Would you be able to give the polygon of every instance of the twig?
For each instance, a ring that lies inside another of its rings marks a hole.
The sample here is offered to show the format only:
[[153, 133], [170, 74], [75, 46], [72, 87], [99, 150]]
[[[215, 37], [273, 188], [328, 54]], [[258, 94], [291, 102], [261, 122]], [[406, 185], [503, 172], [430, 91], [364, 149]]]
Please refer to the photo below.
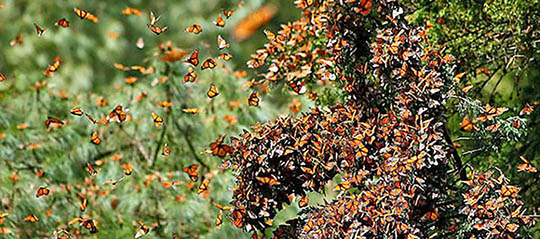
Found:
[[460, 175], [460, 179], [463, 180], [467, 180], [466, 172], [463, 170], [461, 170], [463, 166], [462, 160], [461, 159], [453, 142], [451, 138], [446, 124], [444, 124], [443, 129], [443, 134], [446, 141], [450, 146], [451, 153], [453, 156], [455, 163], [456, 168], [458, 171]]
[[147, 161], [150, 160], [150, 157], [146, 151], [146, 150], [142, 144], [140, 142], [135, 136], [136, 135], [130, 136], [121, 125], [119, 125], [120, 131], [124, 133], [130, 140], [131, 138], [131, 143], [136, 146], [138, 150], [141, 154]]
[[[167, 109], [165, 119], [165, 124], [162, 129], [162, 131], [158, 142], [154, 151], [154, 155], [153, 159], [150, 163], [150, 168], [153, 169], [159, 153], [159, 151], [162, 146], [164, 138], [167, 128], [170, 117], [171, 111], [168, 107]], [[172, 97], [172, 93], [171, 93], [169, 84], [166, 84], [166, 89], [167, 101], [170, 102]], [[166, 73], [167, 71], [168, 82], [172, 81], [171, 80], [172, 74], [172, 70], [169, 64], [167, 64]]]
[[498, 80], [496, 84], [492, 90], [489, 97], [489, 102], [491, 103], [493, 101], [493, 97], [496, 90], [498, 86], [501, 82], [506, 74], [506, 70], [507, 69], [503, 68], [503, 72], [499, 79]]
[[182, 132], [190, 150], [195, 159], [200, 165], [209, 170], [210, 168], [209, 166], [200, 159], [189, 137], [187, 130], [183, 129], [176, 120], [174, 123], [174, 124], [178, 130]]

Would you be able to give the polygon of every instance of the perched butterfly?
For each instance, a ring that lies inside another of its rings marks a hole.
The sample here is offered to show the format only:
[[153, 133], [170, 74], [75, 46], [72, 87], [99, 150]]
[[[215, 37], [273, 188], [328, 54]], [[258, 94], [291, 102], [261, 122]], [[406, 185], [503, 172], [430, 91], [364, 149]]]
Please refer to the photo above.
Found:
[[132, 174], [133, 173], [133, 169], [132, 167], [128, 167], [123, 170], [124, 174], [124, 175], [128, 176]]
[[298, 205], [301, 209], [302, 208], [308, 205], [309, 201], [309, 198], [307, 196], [303, 196], [299, 202], [298, 201]]
[[520, 159], [525, 163], [518, 165], [518, 172], [525, 171], [533, 173], [538, 171], [537, 170], [537, 169], [529, 163], [529, 161], [522, 156], [520, 156]]
[[42, 28], [38, 26], [38, 25], [34, 23], [34, 24], [37, 34], [38, 37], [42, 36], [43, 34], [46, 30], [45, 28]]
[[184, 82], [195, 82], [197, 79], [197, 75], [193, 68], [189, 66], [188, 71], [184, 77]]
[[79, 197], [80, 202], [81, 201], [80, 209], [83, 213], [86, 209], [88, 204], [88, 200], [87, 199], [83, 197]]
[[206, 179], [204, 179], [201, 183], [197, 191], [197, 195], [198, 193], [199, 195], [205, 192], [208, 192], [208, 187], [209, 181]]
[[258, 92], [252, 92], [249, 98], [248, 99], [248, 104], [251, 106], [258, 106], [259, 104], [260, 99], [258, 98], [257, 93]]
[[47, 187], [41, 186], [38, 190], [36, 196], [36, 198], [40, 198], [38, 197], [49, 195], [50, 191]]
[[30, 215], [26, 217], [25, 216], [24, 221], [32, 222], [33, 223], [38, 221], [40, 219], [36, 216], [34, 215]]
[[6, 76], [4, 74], [0, 73], [0, 82], [4, 82], [2, 81], [6, 80]]
[[202, 32], [203, 31], [202, 27], [198, 24], [195, 24], [185, 29], [186, 32], [190, 32], [196, 34], [198, 34]]
[[351, 184], [347, 181], [343, 182], [339, 184], [337, 184], [334, 188], [335, 191], [345, 191], [351, 188]]
[[192, 54], [187, 60], [185, 60], [186, 63], [190, 63], [191, 64], [195, 67], [199, 64], [198, 53], [199, 55], [199, 49], [196, 49]]
[[223, 19], [221, 14], [219, 14], [216, 20], [215, 22], [214, 20], [214, 24], [219, 27], [224, 27], [226, 23]]
[[134, 8], [128, 7], [126, 7], [123, 11], [122, 9], [122, 14], [125, 15], [132, 15], [141, 16], [142, 14], [139, 10]]
[[171, 152], [169, 148], [167, 142], [163, 147], [162, 151], [162, 155], [166, 155], [167, 156], [171, 154]]
[[75, 8], [73, 9], [76, 15], [81, 19], [85, 19], [85, 18], [93, 22], [93, 23], [97, 23], [98, 22], [98, 18], [94, 15], [84, 10], [78, 9], [79, 8]]
[[223, 210], [228, 210], [226, 211], [231, 210], [235, 207], [229, 206], [223, 206], [217, 203], [213, 202], [214, 206], [215, 206], [220, 209]]
[[234, 209], [230, 216], [234, 225], [240, 228], [243, 228], [244, 226], [244, 224], [245, 208], [244, 211], [243, 211], [239, 209]]
[[507, 197], [516, 198], [520, 189], [518, 187], [509, 185], [503, 185], [500, 191], [501, 195], [505, 197]]
[[229, 10], [223, 9], [223, 14], [227, 19], [231, 17], [233, 15], [234, 11], [235, 10]]
[[223, 145], [224, 138], [225, 140], [225, 135], [224, 135], [214, 142], [210, 144], [210, 146], [212, 153], [213, 156], [224, 157], [229, 155], [232, 149], [231, 146], [224, 144]]
[[468, 116], [465, 116], [462, 121], [461, 124], [461, 129], [467, 132], [471, 132], [473, 129], [478, 130], [478, 127], [474, 125], [472, 121], [470, 120]]
[[154, 123], [155, 126], [158, 127], [162, 125], [163, 125], [164, 121], [162, 117], [153, 112], [152, 113], [152, 119]]
[[136, 47], [140, 49], [143, 49], [144, 47], [144, 42], [143, 38], [138, 38], [138, 40], [136, 42]]
[[198, 114], [202, 111], [200, 109], [194, 108], [187, 108], [182, 110], [184, 111], [182, 112], [193, 114]]
[[223, 39], [221, 35], [218, 35], [218, 39], [217, 41], [218, 45], [218, 49], [220, 50], [224, 49], [229, 48], [229, 44]]
[[109, 113], [108, 118], [107, 116], [109, 122], [114, 121], [120, 122], [120, 123], [124, 122], [127, 118], [127, 111], [123, 109], [122, 105], [118, 105]]
[[51, 124], [51, 123], [59, 125], [65, 125], [63, 124], [65, 123], [60, 120], [56, 118], [52, 117], [49, 116], [47, 120], [45, 121], [45, 125], [48, 130], [50, 126]]
[[304, 94], [307, 90], [303, 82], [293, 83], [294, 82], [289, 82], [288, 84], [294, 92], [300, 95]]
[[67, 19], [63, 18], [59, 20], [55, 23], [55, 26], [60, 26], [65, 28], [69, 27], [69, 21]]
[[96, 145], [99, 145], [101, 143], [101, 139], [100, 139], [98, 134], [97, 132], [93, 132], [91, 136], [91, 142]]
[[207, 95], [209, 98], [213, 98], [219, 95], [219, 93], [216, 87], [212, 84], [211, 84], [209, 89], [207, 93]]
[[490, 125], [486, 127], [486, 130], [488, 130], [492, 132], [497, 132], [500, 126], [500, 123], [496, 123], [491, 125]]
[[22, 43], [23, 39], [23, 35], [22, 34], [18, 34], [16, 38], [11, 41], [10, 42], [10, 46], [14, 46], [18, 44]]
[[222, 227], [223, 221], [223, 212], [221, 209], [219, 213], [217, 216], [215, 223], [216, 227], [218, 230]]
[[256, 177], [258, 181], [262, 183], [262, 184], [269, 185], [269, 186], [280, 185], [280, 182], [278, 181], [273, 177]]
[[357, 7], [356, 12], [363, 14], [361, 15], [368, 15], [371, 10], [373, 6], [373, 2], [370, 0], [362, 0], [360, 3], [360, 8], [358, 8]]
[[138, 238], [147, 234], [148, 232], [149, 234], [150, 229], [144, 222], [140, 221], [139, 220], [139, 224], [140, 226], [136, 233], [135, 238]]
[[97, 233], [98, 231], [95, 225], [95, 223], [93, 219], [90, 219], [86, 220], [80, 219], [83, 220], [80, 224], [82, 226], [88, 229], [91, 234]]
[[157, 25], [152, 25], [148, 24], [148, 28], [157, 35], [159, 35], [164, 32], [168, 30], [168, 27], [167, 26], [163, 27], [155, 26]]
[[208, 69], [212, 69], [216, 67], [216, 63], [212, 58], [208, 58], [208, 59], [204, 61], [201, 67], [201, 70], [204, 70], [210, 68]]
[[199, 173], [198, 169], [198, 165], [197, 164], [193, 164], [183, 169], [185, 173], [187, 173], [192, 181], [196, 182], [198, 179]]
[[225, 60], [226, 61], [230, 61], [228, 60], [232, 59], [232, 55], [228, 53], [222, 53], [219, 57], [219, 59]]
[[88, 162], [86, 162], [86, 169], [89, 173], [92, 176], [96, 176], [99, 172], [102, 169], [97, 169], [97, 170]]

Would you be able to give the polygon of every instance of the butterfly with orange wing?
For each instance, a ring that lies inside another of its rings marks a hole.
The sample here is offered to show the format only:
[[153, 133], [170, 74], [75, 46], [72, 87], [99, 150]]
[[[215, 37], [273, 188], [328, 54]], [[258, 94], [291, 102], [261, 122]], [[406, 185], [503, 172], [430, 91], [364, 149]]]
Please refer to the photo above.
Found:
[[139, 222], [140, 227], [138, 229], [136, 233], [135, 238], [138, 238], [145, 235], [149, 233], [150, 229], [144, 222], [140, 221]]
[[60, 26], [65, 28], [69, 27], [70, 23], [69, 22], [66, 18], [63, 18], [59, 20], [55, 23], [55, 26]]
[[184, 62], [191, 64], [195, 67], [197, 67], [199, 63], [198, 54], [199, 56], [199, 49], [195, 49], [195, 50], [190, 57], [186, 60]]
[[227, 19], [231, 17], [233, 15], [234, 11], [235, 10], [229, 10], [223, 9], [223, 13], [224, 15]]
[[257, 92], [252, 92], [249, 98], [248, 99], [248, 104], [251, 106], [258, 106], [259, 104], [260, 98], [259, 100]]
[[165, 143], [162, 150], [162, 155], [168, 156], [172, 153], [171, 152], [169, 148], [167, 143]]
[[45, 125], [48, 130], [51, 125], [52, 124], [62, 126], [60, 125], [64, 125], [64, 122], [56, 118], [48, 116], [48, 118], [45, 122]]
[[202, 32], [203, 31], [202, 27], [198, 24], [193, 24], [193, 25], [185, 29], [186, 32], [190, 32], [196, 34], [196, 35]]
[[188, 174], [188, 175], [192, 181], [196, 182], [198, 180], [199, 174], [198, 166], [197, 164], [193, 164], [189, 166], [184, 168], [183, 171]]
[[217, 41], [218, 45], [218, 49], [221, 50], [228, 48], [229, 48], [229, 44], [225, 41], [221, 35], [218, 35], [218, 39]]
[[38, 25], [34, 23], [34, 24], [37, 34], [38, 37], [42, 36], [46, 30], [45, 28], [42, 28], [38, 26]]
[[163, 27], [160, 27], [156, 25], [160, 19], [160, 16], [156, 17], [153, 12], [150, 12], [150, 24], [147, 24], [148, 28], [157, 35], [159, 35], [164, 32], [168, 30], [168, 28], [167, 26]]
[[215, 22], [214, 20], [214, 24], [219, 27], [224, 27], [226, 23], [223, 19], [221, 14], [219, 14], [216, 20]]
[[213, 156], [224, 157], [230, 155], [232, 148], [230, 145], [223, 144], [224, 138], [225, 140], [225, 135], [224, 135], [214, 142], [210, 144], [210, 146], [212, 153]]
[[213, 98], [219, 95], [219, 93], [216, 87], [212, 84], [211, 84], [209, 89], [207, 93], [207, 95], [209, 98]]
[[152, 119], [154, 123], [155, 127], [159, 127], [159, 126], [163, 125], [164, 121], [162, 117], [153, 112], [152, 113]]
[[197, 75], [193, 68], [191, 67], [189, 67], [187, 72], [185, 76], [184, 77], [184, 83], [189, 82], [195, 82], [197, 79]]
[[73, 9], [76, 15], [82, 20], [82, 19], [86, 19], [94, 23], [96, 23], [98, 22], [98, 18], [94, 15], [87, 11], [76, 8]]
[[229, 53], [223, 53], [219, 56], [219, 60], [220, 59], [227, 61], [231, 60], [232, 59], [232, 55]]
[[101, 139], [100, 139], [98, 134], [97, 132], [93, 132], [91, 136], [91, 142], [96, 145], [99, 145], [101, 143]]
[[30, 215], [26, 217], [22, 220], [27, 221], [33, 223], [38, 221], [40, 219], [36, 216], [34, 215]]
[[212, 69], [216, 67], [216, 63], [212, 58], [208, 58], [208, 59], [204, 61], [201, 67], [201, 70], [210, 69]]
[[518, 172], [525, 171], [533, 173], [537, 172], [537, 169], [529, 163], [529, 162], [525, 157], [521, 156], [520, 155], [520, 159], [525, 163], [518, 165]]
[[0, 82], [2, 82], [6, 80], [6, 76], [4, 74], [0, 73]]
[[16, 38], [11, 41], [10, 42], [10, 46], [14, 46], [23, 42], [23, 36], [22, 34], [18, 34]]
[[46, 187], [42, 186], [38, 189], [36, 196], [36, 198], [40, 198], [38, 197], [49, 195], [50, 191], [51, 190]]
[[209, 188], [208, 187], [209, 183], [208, 179], [204, 179], [201, 183], [197, 191], [197, 195], [198, 193], [199, 195], [203, 193], [208, 192]]

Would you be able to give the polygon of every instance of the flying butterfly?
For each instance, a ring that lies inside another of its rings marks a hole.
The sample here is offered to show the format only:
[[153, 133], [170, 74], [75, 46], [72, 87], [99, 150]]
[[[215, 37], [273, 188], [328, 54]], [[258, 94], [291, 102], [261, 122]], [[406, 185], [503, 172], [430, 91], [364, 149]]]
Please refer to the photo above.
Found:
[[87, 11], [76, 8], [73, 9], [75, 13], [81, 20], [83, 19], [87, 19], [92, 22], [95, 23], [99, 22], [98, 21], [98, 18], [94, 15]]
[[83, 213], [86, 209], [88, 204], [88, 200], [85, 198], [81, 196], [80, 195], [79, 199], [81, 202], [80, 209]]
[[198, 24], [193, 24], [193, 25], [185, 29], [186, 32], [190, 32], [196, 34], [196, 35], [202, 32], [203, 31], [202, 27]]
[[92, 176], [96, 176], [99, 172], [102, 169], [96, 169], [88, 162], [86, 162], [86, 171]]
[[522, 156], [520, 156], [520, 159], [525, 163], [518, 165], [518, 172], [525, 171], [533, 173], [537, 172], [537, 169], [533, 166], [531, 165], [527, 159]]
[[162, 125], [163, 125], [164, 121], [162, 117], [153, 112], [152, 113], [152, 119], [154, 123], [155, 126], [158, 127]]
[[144, 42], [143, 38], [138, 38], [138, 40], [136, 42], [136, 47], [140, 49], [143, 49], [144, 47]]
[[220, 59], [227, 61], [231, 60], [232, 59], [232, 55], [229, 53], [225, 53], [227, 52], [223, 53], [219, 56], [219, 60]]
[[147, 234], [148, 232], [149, 234], [150, 229], [144, 222], [140, 221], [139, 220], [139, 224], [140, 226], [136, 233], [135, 238], [138, 238]]
[[204, 61], [201, 67], [201, 70], [210, 69], [212, 69], [216, 67], [216, 63], [212, 58], [208, 58], [208, 59]]
[[98, 232], [98, 229], [96, 228], [94, 220], [92, 219], [85, 220], [81, 219], [83, 221], [79, 224], [89, 230], [90, 233], [93, 234]]
[[134, 8], [128, 7], [126, 7], [123, 11], [122, 9], [122, 14], [125, 15], [132, 15], [141, 16], [142, 14], [139, 10]]
[[295, 93], [300, 95], [304, 94], [307, 90], [307, 89], [304, 84], [304, 82], [300, 82], [296, 83], [292, 82], [289, 82], [288, 84]]
[[212, 22], [217, 26], [220, 27], [224, 27], [226, 23], [223, 19], [221, 14], [219, 14], [216, 20], [217, 21]]
[[219, 93], [216, 87], [212, 84], [211, 84], [209, 89], [207, 93], [207, 95], [209, 98], [213, 98], [219, 95]]
[[66, 18], [63, 18], [59, 20], [55, 23], [55, 26], [60, 26], [65, 28], [69, 27], [70, 23], [69, 22]]
[[198, 66], [199, 62], [198, 56], [199, 54], [199, 49], [195, 49], [195, 50], [190, 57], [186, 60], [184, 62], [191, 64], [195, 67]]
[[298, 205], [301, 209], [302, 208], [307, 206], [309, 202], [309, 198], [307, 196], [303, 196], [299, 202], [298, 201]]
[[227, 156], [231, 153], [232, 147], [229, 145], [223, 144], [224, 138], [225, 140], [225, 135], [224, 135], [214, 142], [210, 144], [210, 146], [212, 153], [213, 156], [223, 157]]
[[36, 196], [36, 198], [40, 198], [38, 197], [49, 195], [50, 191], [51, 190], [46, 187], [42, 186], [38, 189]]
[[122, 105], [117, 105], [109, 114], [107, 118], [109, 122], [114, 121], [120, 122], [120, 123], [124, 122], [127, 118], [127, 110], [124, 110]]
[[163, 147], [162, 152], [161, 154], [167, 156], [168, 156], [172, 153], [171, 152], [169, 148], [167, 143], [165, 143]]
[[473, 124], [474, 122], [470, 120], [468, 116], [465, 116], [462, 121], [460, 125], [462, 130], [466, 131], [467, 132], [471, 132], [473, 129], [478, 130], [479, 128]]
[[208, 187], [209, 181], [206, 179], [204, 179], [201, 183], [197, 191], [197, 195], [198, 193], [199, 195], [205, 192], [208, 192]]
[[151, 10], [150, 15], [150, 24], [153, 25], [157, 23], [160, 19], [160, 16], [156, 17], [155, 15]]
[[522, 108], [519, 114], [520, 116], [523, 115], [530, 115], [533, 111], [536, 106], [538, 106], [539, 102], [537, 101], [535, 101], [532, 105], [528, 103]]
[[184, 83], [187, 82], [195, 82], [197, 79], [197, 75], [195, 71], [192, 67], [189, 67], [187, 72], [185, 76], [184, 77]]
[[56, 118], [48, 116], [48, 118], [45, 122], [45, 125], [48, 130], [51, 124], [60, 125], [64, 125], [64, 122]]
[[70, 113], [73, 115], [78, 116], [82, 116], [84, 113], [81, 109], [80, 107], [76, 107], [72, 109], [71, 108]]
[[217, 229], [219, 230], [222, 226], [223, 222], [223, 212], [224, 211], [220, 210], [219, 214], [218, 214], [215, 222], [216, 228]]
[[6, 76], [4, 74], [0, 73], [0, 82], [2, 82], [6, 80]]
[[97, 132], [93, 132], [91, 136], [91, 142], [96, 145], [99, 145], [101, 143], [101, 139], [100, 139], [98, 134]]
[[87, 118], [94, 124], [98, 123], [99, 124], [101, 123], [99, 122], [92, 117], [92, 116], [87, 113], [84, 113]]
[[26, 217], [22, 220], [27, 221], [33, 223], [38, 221], [40, 219], [36, 216], [34, 215], [30, 215]]
[[114, 186], [125, 179], [125, 177], [123, 176], [117, 179], [112, 179], [108, 181], [104, 182], [104, 184], [110, 185]]
[[191, 180], [195, 182], [198, 180], [199, 173], [198, 169], [198, 165], [197, 164], [193, 164], [189, 166], [184, 168], [183, 171], [188, 174]]
[[227, 19], [231, 17], [233, 15], [234, 11], [235, 10], [229, 10], [223, 9], [223, 14]]
[[159, 35], [164, 32], [168, 30], [168, 27], [167, 26], [163, 27], [155, 26], [157, 25], [152, 25], [148, 24], [148, 28], [157, 35]]
[[221, 50], [228, 48], [229, 48], [229, 44], [225, 41], [221, 35], [218, 35], [218, 39], [217, 41], [218, 45], [218, 49]]
[[33, 26], [34, 24], [37, 34], [38, 37], [42, 36], [46, 30], [45, 28], [42, 28], [38, 26], [38, 25], [34, 23]]
[[11, 41], [10, 42], [10, 46], [14, 46], [23, 42], [23, 36], [22, 34], [18, 34], [16, 38]]
[[249, 98], [248, 99], [248, 104], [251, 106], [258, 106], [259, 104], [260, 98], [259, 100], [257, 92], [252, 92]]
[[196, 108], [187, 108], [182, 110], [184, 111], [182, 112], [193, 114], [198, 114], [202, 111], [200, 109]]

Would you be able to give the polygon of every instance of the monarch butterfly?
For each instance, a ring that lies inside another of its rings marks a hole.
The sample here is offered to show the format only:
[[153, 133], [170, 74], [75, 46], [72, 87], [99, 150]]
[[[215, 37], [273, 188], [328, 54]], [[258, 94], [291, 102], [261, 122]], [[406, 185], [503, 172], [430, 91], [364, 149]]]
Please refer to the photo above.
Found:
[[226, 23], [223, 19], [221, 14], [219, 14], [216, 20], [215, 22], [214, 20], [214, 24], [219, 27], [224, 27]]
[[97, 170], [88, 162], [86, 162], [86, 169], [90, 174], [92, 176], [96, 176], [99, 172], [102, 169], [97, 169]]
[[49, 128], [51, 123], [53, 123], [59, 125], [64, 125], [64, 122], [56, 118], [48, 116], [48, 118], [45, 122], [45, 125], [48, 130]]
[[33, 223], [38, 221], [40, 219], [36, 216], [34, 215], [30, 215], [26, 217], [22, 220], [27, 221]]
[[224, 49], [229, 48], [229, 43], [228, 45], [226, 41], [225, 41], [221, 35], [218, 35], [218, 39], [217, 41], [218, 45], [218, 49], [220, 50]]
[[4, 82], [2, 81], [6, 80], [6, 76], [4, 74], [0, 73], [0, 82]]
[[134, 8], [128, 7], [126, 7], [123, 11], [122, 9], [122, 14], [125, 15], [132, 15], [141, 16], [142, 14], [139, 10]]
[[158, 26], [148, 24], [148, 28], [157, 35], [159, 35], [164, 32], [168, 30], [168, 27], [166, 26], [162, 28]]
[[183, 112], [193, 114], [198, 114], [202, 111], [200, 109], [194, 108], [186, 108], [188, 109], [183, 109]]
[[216, 63], [212, 58], [208, 58], [208, 59], [204, 61], [201, 67], [201, 70], [204, 70], [209, 68], [212, 69], [216, 67]]
[[108, 121], [116, 121], [121, 123], [125, 121], [127, 118], [127, 111], [123, 110], [123, 108], [121, 105], [117, 105], [109, 114], [108, 117]]
[[309, 201], [309, 198], [307, 196], [303, 196], [301, 200], [298, 202], [298, 206], [301, 208], [302, 208], [308, 205]]
[[158, 127], [162, 125], [163, 125], [164, 121], [163, 118], [156, 114], [157, 113], [152, 112], [152, 119], [154, 123], [155, 126]]
[[173, 239], [180, 239], [180, 235], [179, 237], [178, 234], [173, 232], [172, 235]]
[[535, 107], [539, 104], [538, 101], [536, 101], [531, 105], [528, 103], [523, 107], [519, 114], [520, 115], [530, 115], [533, 111]]
[[522, 156], [520, 156], [520, 159], [525, 163], [518, 165], [518, 172], [525, 171], [533, 173], [538, 171], [537, 170], [534, 166], [531, 165], [527, 159]]
[[219, 139], [212, 143], [210, 145], [212, 153], [213, 156], [224, 157], [230, 154], [231, 150], [232, 150], [231, 146], [223, 144], [222, 145], [224, 138], [225, 140], [225, 135], [224, 135], [219, 138]]
[[351, 184], [349, 182], [345, 181], [346, 182], [343, 182], [339, 184], [337, 184], [334, 188], [335, 191], [343, 191], [347, 190], [351, 188]]
[[123, 166], [124, 168], [123, 173], [124, 171], [124, 175], [128, 176], [132, 174], [133, 173], [133, 169], [131, 165], [129, 164], [124, 164]]
[[232, 55], [228, 53], [222, 53], [219, 57], [219, 59], [225, 60], [226, 61], [230, 61], [228, 60], [232, 59]]
[[140, 49], [143, 49], [144, 47], [144, 41], [142, 37], [140, 37], [136, 42], [136, 47]]
[[169, 148], [167, 143], [165, 143], [163, 148], [162, 151], [162, 155], [166, 155], [166, 156], [170, 155], [171, 152]]
[[217, 203], [213, 202], [214, 206], [215, 206], [220, 209], [223, 210], [230, 210], [234, 208], [231, 206], [223, 206]]
[[98, 134], [97, 132], [93, 132], [91, 136], [91, 142], [96, 145], [99, 145], [101, 143], [101, 139], [100, 139]]
[[219, 230], [222, 226], [223, 222], [223, 212], [224, 211], [220, 210], [219, 214], [218, 214], [215, 222], [216, 228], [217, 229]]
[[69, 27], [69, 21], [67, 19], [63, 18], [59, 20], [55, 23], [55, 26], [60, 26], [65, 28]]
[[198, 166], [197, 164], [193, 164], [189, 166], [184, 168], [183, 171], [188, 174], [191, 180], [195, 182], [198, 180], [199, 171], [198, 170]]
[[509, 197], [513, 198], [517, 197], [518, 193], [520, 189], [517, 187], [509, 185], [503, 185], [500, 191], [501, 195], [505, 197]]
[[486, 130], [488, 130], [492, 132], [497, 132], [500, 126], [500, 123], [497, 123], [490, 125], [487, 127], [486, 126]]
[[300, 95], [304, 94], [307, 90], [307, 89], [304, 84], [304, 82], [292, 83], [294, 82], [289, 82], [288, 84], [292, 89], [294, 92]]
[[197, 75], [193, 68], [191, 67], [189, 67], [187, 72], [185, 76], [184, 77], [184, 82], [195, 82], [197, 79]]
[[199, 55], [199, 49], [195, 49], [195, 50], [190, 57], [186, 60], [185, 61], [186, 63], [190, 63], [191, 64], [195, 67], [199, 64], [198, 53]]
[[154, 13], [151, 10], [150, 15], [150, 25], [154, 25], [155, 24], [160, 20], [160, 16], [156, 17]]
[[209, 181], [206, 179], [204, 179], [201, 183], [197, 191], [197, 195], [198, 193], [199, 195], [205, 192], [208, 192], [208, 187]]
[[38, 26], [38, 25], [34, 23], [33, 25], [35, 26], [37, 32], [37, 36], [39, 37], [43, 35], [43, 33], [47, 30], [44, 28], [42, 28]]
[[38, 190], [36, 196], [36, 198], [40, 198], [38, 197], [49, 195], [50, 191], [47, 187], [41, 186]]
[[258, 29], [270, 21], [277, 12], [277, 7], [273, 5], [268, 4], [252, 12], [248, 15], [239, 21], [235, 26], [233, 30], [233, 37], [240, 42], [245, 40], [255, 33]]
[[104, 184], [115, 186], [118, 183], [124, 180], [126, 178], [123, 176], [119, 178], [118, 179], [106, 181]]
[[360, 4], [360, 8], [355, 10], [357, 11], [356, 12], [361, 14], [364, 15], [368, 15], [370, 12], [373, 6], [373, 2], [370, 0], [362, 0]]
[[282, 184], [273, 177], [256, 177], [257, 180], [263, 184], [271, 186], [278, 185]]
[[235, 209], [230, 215], [234, 225], [240, 228], [243, 228], [244, 226], [244, 221], [245, 209], [243, 210], [239, 209]]
[[233, 15], [234, 11], [235, 10], [229, 10], [223, 9], [223, 14], [227, 19], [231, 17]]
[[216, 87], [212, 84], [211, 84], [209, 89], [207, 93], [207, 95], [209, 98], [213, 98], [219, 95], [219, 93]]
[[474, 125], [472, 121], [470, 120], [468, 116], [465, 116], [462, 121], [461, 124], [461, 129], [467, 132], [471, 132], [473, 129], [478, 130], [478, 127]]
[[91, 116], [89, 114], [85, 113], [85, 116], [94, 124], [98, 123], [97, 120], [96, 120]]
[[98, 22], [98, 18], [94, 15], [90, 13], [87, 11], [76, 8], [73, 9], [76, 15], [81, 19], [85, 19], [85, 18], [89, 20], [94, 23], [96, 23]]
[[198, 34], [202, 32], [203, 31], [202, 27], [198, 24], [193, 24], [193, 25], [185, 29], [186, 32], [190, 32], [196, 34]]
[[97, 233], [98, 231], [95, 225], [95, 223], [93, 219], [91, 219], [85, 220], [81, 219], [79, 220], [83, 220], [80, 225], [88, 229], [91, 234]]
[[14, 46], [23, 42], [23, 36], [22, 34], [18, 34], [16, 38], [11, 41], [10, 42], [10, 46]]
[[139, 220], [139, 224], [140, 226], [136, 233], [135, 238], [138, 238], [147, 234], [150, 230], [150, 229], [144, 222], [140, 221]]
[[248, 99], [248, 104], [251, 106], [258, 106], [259, 104], [260, 99], [258, 98], [257, 93], [258, 92], [252, 92], [249, 98]]
[[88, 201], [87, 199], [83, 197], [79, 197], [80, 202], [81, 201], [80, 209], [83, 213], [85, 211], [87, 207]]

